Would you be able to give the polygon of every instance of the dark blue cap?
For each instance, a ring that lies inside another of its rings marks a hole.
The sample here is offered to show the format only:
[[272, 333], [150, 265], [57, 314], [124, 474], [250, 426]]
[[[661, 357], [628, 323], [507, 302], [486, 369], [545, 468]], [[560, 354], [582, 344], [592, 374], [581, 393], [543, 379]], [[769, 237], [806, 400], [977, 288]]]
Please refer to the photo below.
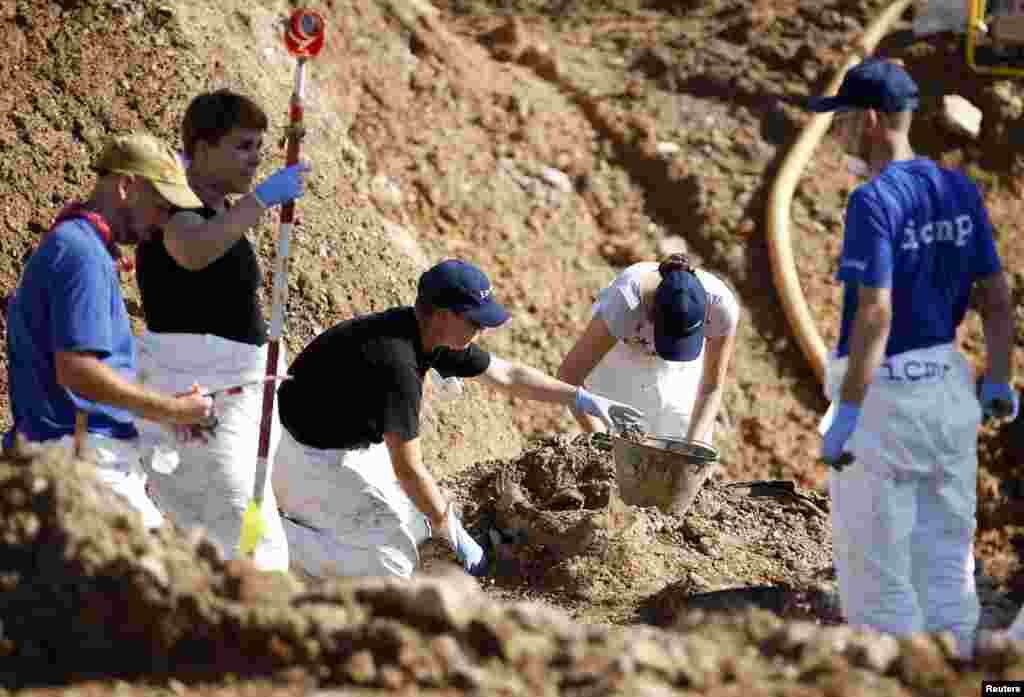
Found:
[[700, 356], [704, 341], [707, 294], [701, 282], [692, 271], [676, 270], [665, 275], [656, 290], [654, 331], [655, 347], [659, 356], [666, 361], [691, 361]]
[[424, 301], [436, 308], [448, 309], [485, 327], [498, 327], [510, 318], [509, 312], [501, 305], [494, 300], [490, 282], [485, 274], [474, 265], [460, 260], [448, 259], [436, 265], [421, 275], [418, 287], [418, 301]]
[[898, 64], [880, 59], [867, 59], [849, 70], [845, 75], [836, 96], [810, 98], [806, 105], [810, 111], [819, 112], [858, 110], [873, 110], [890, 113], [916, 110], [919, 104], [919, 93], [917, 85], [903, 67]]

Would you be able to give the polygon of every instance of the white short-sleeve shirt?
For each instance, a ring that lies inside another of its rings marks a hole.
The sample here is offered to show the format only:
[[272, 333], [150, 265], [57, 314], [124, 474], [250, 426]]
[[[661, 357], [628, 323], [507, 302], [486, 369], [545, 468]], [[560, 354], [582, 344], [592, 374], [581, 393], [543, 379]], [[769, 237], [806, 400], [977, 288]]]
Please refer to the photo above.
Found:
[[[645, 316], [641, 306], [641, 277], [653, 272], [657, 274], [658, 264], [654, 262], [640, 262], [625, 269], [609, 286], [602, 290], [595, 306], [595, 316], [600, 316], [606, 323], [611, 334], [618, 339], [646, 353], [655, 355], [653, 323]], [[696, 273], [708, 296], [705, 320], [705, 337], [722, 337], [734, 333], [738, 322], [739, 305], [735, 295], [723, 281], [709, 272], [698, 269]]]

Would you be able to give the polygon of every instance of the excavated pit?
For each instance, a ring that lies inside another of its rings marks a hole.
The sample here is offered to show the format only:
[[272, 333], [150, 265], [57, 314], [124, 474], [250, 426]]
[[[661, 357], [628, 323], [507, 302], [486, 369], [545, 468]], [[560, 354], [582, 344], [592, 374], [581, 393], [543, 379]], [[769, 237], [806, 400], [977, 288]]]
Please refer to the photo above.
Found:
[[[514, 584], [596, 603], [635, 597], [641, 612], [666, 625], [691, 604], [711, 607], [722, 597], [724, 606], [749, 605], [775, 607], [806, 604], [812, 596], [820, 607], [833, 608], [834, 587], [827, 497], [817, 492], [801, 490], [787, 481], [723, 482], [710, 478], [688, 512], [680, 518], [651, 507], [628, 506], [619, 499], [613, 455], [601, 438], [582, 435], [574, 438], [554, 437], [542, 440], [513, 460], [482, 463], [450, 483], [463, 499], [466, 519], [478, 537], [491, 543], [497, 583]], [[792, 604], [774, 596], [794, 596]]]
[[[670, 628], [693, 610], [732, 615], [755, 607], [780, 617], [829, 625], [842, 623], [832, 553], [828, 495], [815, 490], [804, 490], [787, 480], [725, 481], [714, 474], [707, 480], [690, 509], [681, 518], [655, 509], [624, 505], [619, 497], [613, 456], [601, 436], [551, 437], [536, 442], [515, 459], [482, 462], [443, 484], [460, 500], [467, 525], [478, 540], [484, 541], [493, 560], [491, 587], [497, 597], [538, 599], [569, 610], [583, 622], [646, 623]], [[1016, 606], [984, 572], [977, 575], [983, 629], [1006, 627], [1016, 614]], [[440, 554], [432, 544], [426, 549], [427, 565]]]

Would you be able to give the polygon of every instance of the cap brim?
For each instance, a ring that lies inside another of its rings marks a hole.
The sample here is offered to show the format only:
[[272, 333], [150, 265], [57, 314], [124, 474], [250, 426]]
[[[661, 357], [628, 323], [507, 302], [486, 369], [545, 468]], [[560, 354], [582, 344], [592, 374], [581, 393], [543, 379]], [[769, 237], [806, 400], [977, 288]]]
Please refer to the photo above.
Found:
[[697, 359], [702, 352], [705, 334], [703, 326], [687, 336], [676, 336], [655, 330], [655, 348], [659, 357], [666, 361], [679, 362], [688, 362]]
[[461, 314], [471, 320], [485, 327], [492, 328], [500, 326], [509, 320], [511, 316], [505, 307], [496, 302], [488, 302], [481, 306], [464, 311]]
[[178, 208], [187, 209], [200, 208], [204, 205], [198, 197], [189, 187], [150, 180], [153, 186], [168, 203]]

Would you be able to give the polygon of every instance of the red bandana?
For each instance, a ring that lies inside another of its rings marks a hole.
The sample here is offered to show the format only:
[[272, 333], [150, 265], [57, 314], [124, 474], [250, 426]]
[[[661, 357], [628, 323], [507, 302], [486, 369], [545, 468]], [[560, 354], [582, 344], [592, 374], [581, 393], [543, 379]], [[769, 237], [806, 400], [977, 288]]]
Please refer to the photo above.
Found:
[[134, 260], [123, 255], [119, 247], [113, 240], [112, 232], [108, 223], [100, 214], [85, 208], [82, 202], [72, 202], [63, 208], [57, 216], [50, 230], [51, 232], [62, 222], [73, 219], [83, 219], [90, 223], [94, 228], [110, 254], [118, 271], [129, 272], [134, 271]]

